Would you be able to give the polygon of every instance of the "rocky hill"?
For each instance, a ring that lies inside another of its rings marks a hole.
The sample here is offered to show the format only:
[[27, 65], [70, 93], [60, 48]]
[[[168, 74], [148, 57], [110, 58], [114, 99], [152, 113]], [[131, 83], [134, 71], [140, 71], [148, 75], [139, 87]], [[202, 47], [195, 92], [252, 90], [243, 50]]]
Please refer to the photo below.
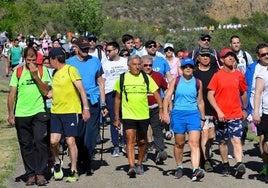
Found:
[[200, 19], [201, 15], [206, 15], [211, 18], [219, 22], [228, 20], [233, 17], [242, 18], [247, 18], [251, 16], [255, 12], [268, 12], [268, 0], [199, 0], [175, 0], [148, 0], [144, 1], [138, 0], [100, 0], [103, 6], [104, 10], [108, 17], [118, 19], [123, 21], [128, 19], [135, 20], [139, 22], [153, 23], [157, 26], [162, 25], [169, 27], [188, 24], [196, 25], [197, 20]]
[[213, 0], [215, 1], [211, 1], [211, 6], [206, 9], [205, 12], [208, 16], [213, 18], [218, 21], [221, 21], [226, 20], [232, 17], [243, 18], [247, 18], [251, 16], [254, 12], [266, 12], [267, 14], [268, 8], [268, 0]]

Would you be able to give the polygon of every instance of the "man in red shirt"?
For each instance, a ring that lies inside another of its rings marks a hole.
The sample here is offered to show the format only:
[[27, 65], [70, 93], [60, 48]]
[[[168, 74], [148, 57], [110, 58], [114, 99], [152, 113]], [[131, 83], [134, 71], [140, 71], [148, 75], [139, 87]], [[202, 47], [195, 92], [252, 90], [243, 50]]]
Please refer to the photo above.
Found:
[[[155, 163], [158, 164], [163, 164], [163, 161], [167, 159], [167, 155], [166, 151], [164, 151], [165, 147], [163, 129], [164, 128], [162, 123], [159, 118], [159, 107], [157, 102], [153, 94], [152, 93], [148, 93], [148, 102], [150, 113], [150, 125], [152, 129], [154, 141], [154, 148], [156, 149], [155, 156]], [[141, 66], [143, 71], [147, 74], [151, 76], [158, 86], [159, 87], [158, 91], [160, 95], [160, 90], [161, 88], [164, 92], [166, 90], [168, 85], [166, 79], [159, 73], [152, 70], [153, 58], [153, 57], [149, 55], [146, 55], [141, 58], [142, 63]]]
[[242, 162], [242, 148], [241, 137], [243, 132], [242, 123], [242, 119], [244, 120], [247, 116], [246, 108], [247, 104], [247, 87], [244, 75], [239, 71], [234, 68], [235, 60], [235, 55], [233, 51], [228, 48], [224, 48], [220, 53], [220, 58], [223, 63], [223, 67], [218, 72], [214, 74], [208, 86], [209, 91], [208, 94], [208, 99], [210, 103], [215, 110], [216, 111], [215, 118], [216, 139], [219, 143], [219, 147], [223, 165], [223, 175], [228, 176], [230, 173], [228, 158], [228, 151], [227, 142], [228, 138], [230, 138], [234, 148], [234, 153], [237, 163], [235, 166], [236, 171], [235, 176], [237, 178], [242, 178], [246, 171], [245, 165]]

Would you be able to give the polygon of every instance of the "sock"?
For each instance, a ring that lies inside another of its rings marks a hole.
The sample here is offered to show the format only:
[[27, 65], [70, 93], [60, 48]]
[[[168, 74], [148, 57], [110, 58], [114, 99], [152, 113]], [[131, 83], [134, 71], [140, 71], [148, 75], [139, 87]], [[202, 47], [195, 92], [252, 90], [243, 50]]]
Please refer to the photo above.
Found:
[[183, 165], [181, 164], [182, 165], [177, 165], [177, 170], [179, 168], [183, 169]]

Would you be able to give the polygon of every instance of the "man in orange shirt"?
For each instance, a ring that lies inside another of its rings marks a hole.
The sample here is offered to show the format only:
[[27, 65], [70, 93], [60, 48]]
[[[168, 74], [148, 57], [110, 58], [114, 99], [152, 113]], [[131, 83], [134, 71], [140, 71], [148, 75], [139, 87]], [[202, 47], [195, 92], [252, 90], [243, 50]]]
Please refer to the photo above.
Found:
[[221, 51], [220, 56], [221, 60], [223, 63], [223, 68], [214, 74], [208, 86], [208, 99], [210, 103], [215, 110], [216, 111], [215, 118], [216, 140], [219, 142], [219, 147], [223, 165], [223, 170], [222, 174], [226, 176], [230, 174], [230, 171], [228, 159], [228, 149], [227, 144], [228, 138], [230, 138], [234, 148], [234, 153], [237, 163], [235, 166], [236, 171], [235, 176], [237, 178], [242, 178], [246, 171], [245, 165], [242, 162], [242, 146], [241, 139], [243, 131], [242, 124], [242, 119], [244, 120], [247, 116], [246, 108], [247, 106], [247, 87], [244, 75], [239, 71], [234, 68], [235, 58], [235, 54], [230, 48], [226, 48]]

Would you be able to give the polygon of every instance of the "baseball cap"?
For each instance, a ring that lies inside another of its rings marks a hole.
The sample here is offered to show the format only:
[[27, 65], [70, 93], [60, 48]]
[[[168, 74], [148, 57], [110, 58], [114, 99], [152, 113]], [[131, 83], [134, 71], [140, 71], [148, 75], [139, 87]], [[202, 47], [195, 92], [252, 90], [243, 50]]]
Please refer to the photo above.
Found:
[[54, 47], [56, 48], [52, 48], [50, 49], [48, 57], [51, 58], [51, 57], [62, 56], [60, 55], [65, 56], [65, 52], [63, 48], [59, 47]]
[[164, 45], [164, 49], [168, 48], [169, 47], [173, 49], [174, 49], [174, 48], [173, 44], [169, 43], [167, 43]]
[[202, 46], [199, 52], [200, 55], [206, 55], [206, 54], [210, 55], [210, 51], [209, 48], [204, 48]]
[[87, 38], [83, 36], [80, 37], [76, 40], [74, 42], [80, 49], [89, 48], [90, 46], [89, 42]]
[[145, 47], [147, 48], [152, 44], [156, 45], [156, 42], [154, 40], [150, 40], [145, 43]]
[[221, 59], [223, 57], [225, 57], [229, 54], [233, 54], [234, 56], [234, 52], [229, 48], [223, 48], [225, 49], [221, 50], [220, 55]]
[[193, 59], [186, 57], [188, 58], [184, 58], [181, 62], [181, 67], [183, 67], [187, 65], [192, 65], [193, 67], [195, 63], [194, 63]]
[[201, 40], [207, 38], [211, 39], [211, 36], [208, 34], [203, 33], [203, 34], [200, 35], [200, 38]]

